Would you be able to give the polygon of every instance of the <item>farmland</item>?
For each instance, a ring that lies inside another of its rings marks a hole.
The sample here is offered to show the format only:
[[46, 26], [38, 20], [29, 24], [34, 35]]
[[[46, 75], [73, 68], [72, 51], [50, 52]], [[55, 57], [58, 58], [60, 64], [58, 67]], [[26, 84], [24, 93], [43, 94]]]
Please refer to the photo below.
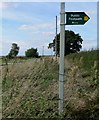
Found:
[[65, 57], [65, 72], [64, 93], [64, 113], [61, 115], [58, 114], [58, 81], [59, 73], [58, 75], [59, 65], [59, 61], [54, 59], [53, 57], [45, 57], [36, 59], [16, 60], [8, 61], [8, 63], [13, 63], [11, 64], [7, 64], [3, 63], [2, 68], [2, 94], [3, 92], [2, 100], [2, 104], [3, 118], [67, 118], [73, 120], [80, 120], [91, 119], [98, 120], [99, 118], [99, 79], [98, 66], [99, 62], [97, 58], [99, 53], [99, 51], [95, 50], [95, 51], [80, 52], [80, 53], [71, 54]]

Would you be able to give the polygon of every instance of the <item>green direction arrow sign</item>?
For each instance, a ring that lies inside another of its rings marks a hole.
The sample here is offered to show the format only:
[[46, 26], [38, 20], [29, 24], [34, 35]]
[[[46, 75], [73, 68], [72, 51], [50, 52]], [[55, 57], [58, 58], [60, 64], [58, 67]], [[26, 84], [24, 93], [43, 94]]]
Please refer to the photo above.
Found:
[[90, 18], [84, 13], [86, 12], [66, 12], [66, 25], [84, 25]]

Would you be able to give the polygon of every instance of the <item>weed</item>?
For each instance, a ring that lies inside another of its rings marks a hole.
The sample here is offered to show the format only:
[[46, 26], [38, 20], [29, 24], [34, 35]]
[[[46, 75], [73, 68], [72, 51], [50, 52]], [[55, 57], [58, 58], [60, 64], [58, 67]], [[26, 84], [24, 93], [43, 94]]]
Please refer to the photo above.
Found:
[[[3, 71], [3, 80], [2, 84], [3, 92], [3, 117], [16, 118], [48, 118], [54, 118], [67, 119], [76, 120], [91, 119], [98, 120], [99, 116], [99, 100], [98, 96], [99, 92], [98, 88], [99, 84], [98, 80], [99, 76], [97, 67], [98, 63], [97, 59], [96, 58], [96, 51], [86, 51], [88, 52], [83, 52], [79, 53], [71, 54], [67, 56], [65, 62], [67, 62], [66, 70], [67, 70], [68, 67], [69, 71], [68, 72], [66, 71], [65, 82], [64, 83], [65, 89], [64, 98], [65, 96], [64, 107], [64, 113], [60, 115], [59, 116], [58, 109], [58, 77], [58, 62], [53, 60], [48, 57], [41, 59], [31, 60], [33, 59], [25, 60], [20, 65], [17, 60], [14, 64], [8, 64], [8, 73], [6, 67], [6, 65], [4, 66]], [[14, 62], [14, 60], [9, 60], [9, 62]]]

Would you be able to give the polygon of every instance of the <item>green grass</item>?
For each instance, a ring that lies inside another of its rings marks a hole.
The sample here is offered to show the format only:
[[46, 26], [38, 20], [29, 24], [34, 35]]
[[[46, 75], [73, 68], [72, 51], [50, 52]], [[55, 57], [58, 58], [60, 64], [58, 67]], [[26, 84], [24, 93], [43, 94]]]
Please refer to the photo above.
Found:
[[2, 59], [0, 57], [0, 65], [2, 65]]
[[67, 56], [68, 59], [82, 67], [84, 69], [90, 71], [94, 65], [95, 60], [96, 61], [99, 62], [98, 58], [99, 50], [94, 50], [92, 51], [84, 51], [79, 53], [75, 53]]
[[24, 57], [20, 58], [22, 57], [11, 58], [11, 59], [4, 57], [3, 56], [0, 60], [0, 65], [11, 64], [19, 63], [23, 63], [27, 61], [29, 62], [30, 61], [36, 60], [38, 58], [28, 58]]
[[[3, 66], [2, 72], [3, 74], [3, 80], [2, 84], [3, 92], [3, 117], [11, 117], [16, 118], [20, 117], [27, 118], [33, 117], [34, 118], [60, 118], [60, 117], [73, 119], [74, 120], [80, 120], [80, 118], [87, 119], [91, 119], [98, 120], [99, 116], [99, 86], [98, 88], [99, 84], [97, 77], [95, 75], [97, 71], [97, 67], [94, 66], [96, 60], [97, 62], [97, 51], [89, 51], [85, 52], [82, 52], [78, 54], [73, 54], [66, 56], [67, 62], [67, 64], [65, 60], [65, 67], [66, 73], [64, 85], [64, 95], [65, 99], [64, 106], [64, 113], [60, 116], [58, 113], [58, 84], [59, 84], [58, 80], [59, 74], [58, 75], [59, 69], [59, 63], [51, 58], [49, 57], [45, 57], [41, 59], [32, 59], [24, 60], [23, 64], [16, 64], [18, 63], [10, 64], [8, 65], [8, 71], [6, 70], [7, 66]], [[68, 64], [68, 69], [67, 67]]]

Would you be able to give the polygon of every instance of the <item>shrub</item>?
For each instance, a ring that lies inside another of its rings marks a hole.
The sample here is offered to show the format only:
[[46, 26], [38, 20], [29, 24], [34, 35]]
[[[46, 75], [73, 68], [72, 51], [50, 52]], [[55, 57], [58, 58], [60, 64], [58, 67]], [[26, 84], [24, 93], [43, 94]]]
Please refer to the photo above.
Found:
[[36, 49], [32, 48], [30, 50], [29, 48], [26, 52], [25, 50], [25, 56], [28, 57], [38, 57], [37, 47]]

